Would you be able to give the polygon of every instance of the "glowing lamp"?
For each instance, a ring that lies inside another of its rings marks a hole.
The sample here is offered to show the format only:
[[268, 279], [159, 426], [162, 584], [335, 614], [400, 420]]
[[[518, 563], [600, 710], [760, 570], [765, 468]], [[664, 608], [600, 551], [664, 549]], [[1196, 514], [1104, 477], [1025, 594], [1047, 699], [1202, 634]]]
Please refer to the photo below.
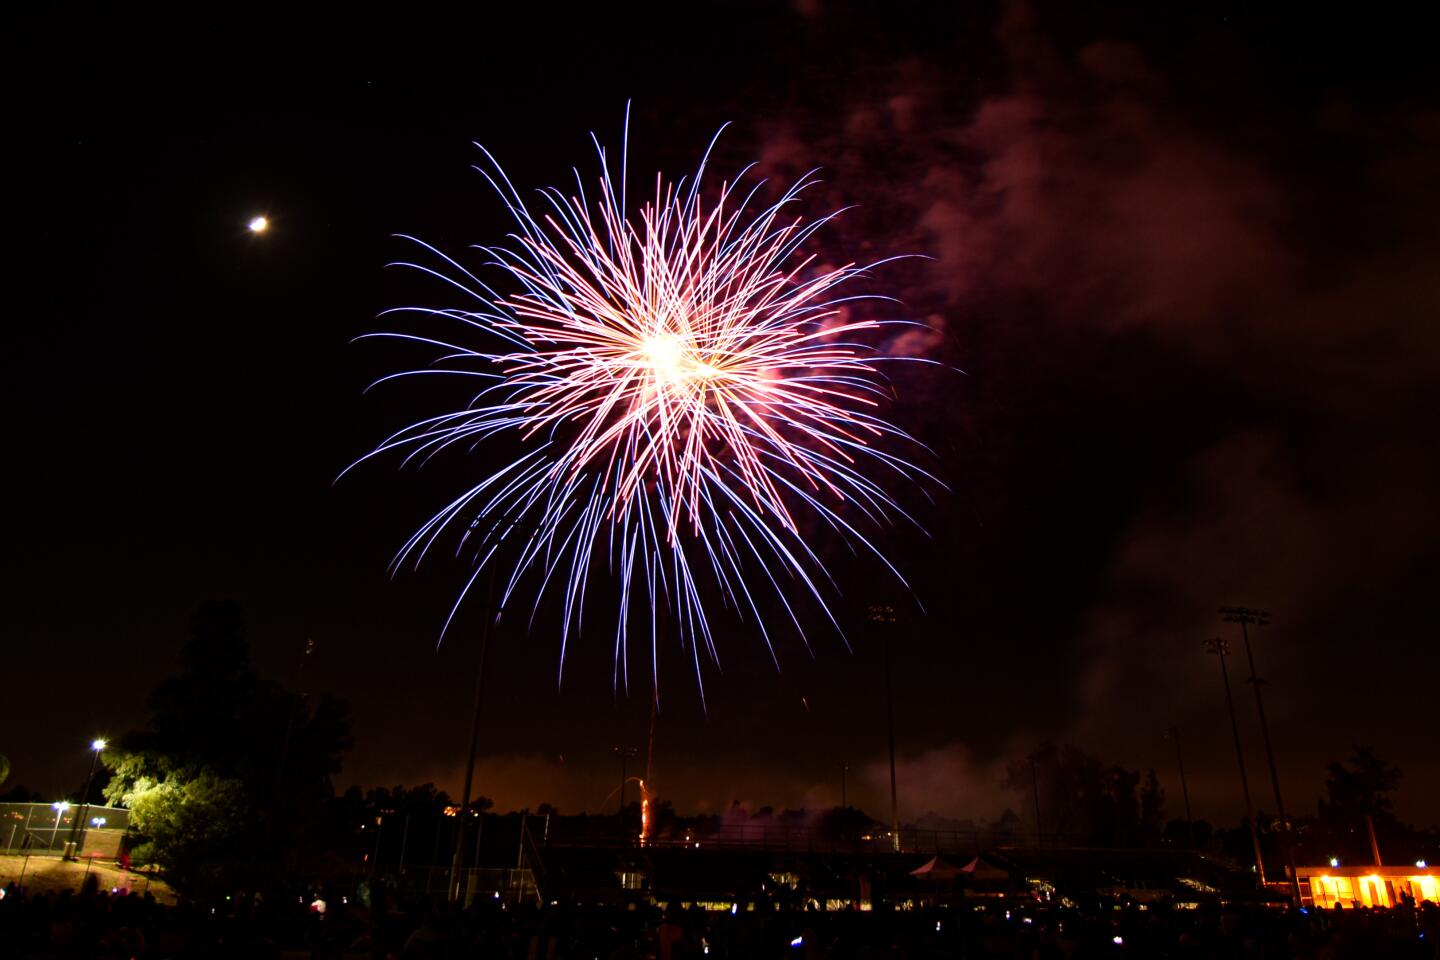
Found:
[[269, 228], [269, 222], [266, 216], [261, 215], [255, 217], [250, 220], [247, 226], [251, 233], [258, 235], [267, 232]]

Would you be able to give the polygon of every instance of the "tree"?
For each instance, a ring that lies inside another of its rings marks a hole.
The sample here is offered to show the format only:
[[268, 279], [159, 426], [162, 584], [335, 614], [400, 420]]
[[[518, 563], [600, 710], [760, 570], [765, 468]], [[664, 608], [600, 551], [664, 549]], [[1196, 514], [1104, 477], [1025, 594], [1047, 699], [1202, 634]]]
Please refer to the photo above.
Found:
[[853, 841], [863, 835], [886, 829], [885, 827], [859, 809], [852, 806], [842, 807], [837, 806], [822, 813], [817, 825], [821, 838], [833, 841]]
[[1026, 757], [1010, 763], [1002, 786], [1015, 792], [1021, 799], [1020, 808], [1033, 817], [1034, 795], [1039, 794], [1041, 825], [1031, 827], [1043, 835], [1075, 843], [1105, 846], [1138, 846], [1158, 834], [1163, 813], [1163, 794], [1152, 771], [1142, 792], [1140, 773], [1105, 763], [1073, 745], [1046, 742]]
[[1372, 855], [1366, 818], [1371, 820], [1382, 855], [1412, 860], [1430, 855], [1431, 840], [1411, 826], [1401, 823], [1395, 814], [1392, 797], [1402, 778], [1401, 770], [1391, 765], [1368, 746], [1354, 745], [1352, 755], [1347, 760], [1330, 762], [1325, 784], [1328, 797], [1318, 801], [1318, 821], [1304, 831], [1306, 854], [1313, 859], [1337, 855], [1348, 862], [1365, 862]]
[[191, 638], [182, 651], [182, 671], [162, 682], [149, 696], [147, 728], [124, 736], [103, 758], [114, 774], [103, 795], [132, 809], [132, 826], [145, 837], [136, 852], [157, 862], [179, 890], [219, 889], [230, 883], [256, 885], [270, 880], [305, 854], [305, 839], [317, 835], [310, 827], [333, 793], [330, 781], [349, 742], [348, 709], [326, 695], [312, 703], [260, 678], [251, 665], [239, 607], [231, 602], [203, 604], [194, 618]]
[[159, 863], [178, 886], [194, 889], [220, 887], [226, 879], [227, 865], [246, 859], [244, 849], [247, 831], [248, 800], [245, 786], [240, 780], [223, 778], [206, 768], [181, 769], [170, 766], [164, 757], [127, 752], [114, 761], [115, 782], [128, 785], [117, 798], [131, 809], [131, 827], [144, 839], [131, 851], [138, 861]]
[[1330, 800], [1320, 800], [1319, 807], [1321, 819], [1331, 826], [1341, 828], [1352, 827], [1369, 815], [1379, 825], [1392, 825], [1396, 820], [1390, 795], [1396, 790], [1402, 777], [1402, 771], [1386, 762], [1369, 746], [1353, 745], [1353, 755], [1345, 762], [1330, 762], [1325, 786]]
[[33, 803], [44, 802], [41, 794], [31, 790], [23, 784], [16, 784], [0, 796], [0, 802], [9, 803]]
[[1147, 772], [1140, 794], [1140, 830], [1143, 842], [1148, 846], [1159, 843], [1165, 831], [1165, 793], [1159, 782], [1155, 771], [1152, 767]]

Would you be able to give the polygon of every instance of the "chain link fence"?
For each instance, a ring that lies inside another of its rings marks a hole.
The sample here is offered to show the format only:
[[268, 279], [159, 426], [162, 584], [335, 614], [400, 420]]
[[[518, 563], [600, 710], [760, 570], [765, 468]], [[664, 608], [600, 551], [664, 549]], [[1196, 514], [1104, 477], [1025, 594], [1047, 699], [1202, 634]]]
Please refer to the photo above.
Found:
[[86, 805], [31, 803], [0, 803], [0, 854], [62, 854], [74, 843], [76, 853], [85, 852], [100, 855], [118, 855], [120, 840], [129, 829], [129, 809], [92, 804]]

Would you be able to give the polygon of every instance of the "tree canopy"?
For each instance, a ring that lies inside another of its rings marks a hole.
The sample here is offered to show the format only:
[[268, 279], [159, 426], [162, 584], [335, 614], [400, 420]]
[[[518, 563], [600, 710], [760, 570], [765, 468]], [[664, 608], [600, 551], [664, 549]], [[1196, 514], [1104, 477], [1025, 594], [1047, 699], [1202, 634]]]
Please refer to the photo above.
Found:
[[1352, 756], [1343, 762], [1335, 761], [1328, 764], [1328, 776], [1325, 782], [1328, 800], [1320, 800], [1319, 807], [1321, 819], [1333, 826], [1348, 826], [1363, 821], [1365, 816], [1370, 816], [1379, 824], [1392, 824], [1395, 819], [1392, 795], [1398, 787], [1403, 772], [1377, 755], [1371, 746], [1353, 745]]
[[305, 827], [333, 794], [331, 780], [350, 745], [348, 707], [329, 697], [309, 698], [262, 679], [252, 666], [241, 611], [233, 602], [203, 604], [194, 617], [191, 637], [181, 651], [181, 671], [161, 683], [149, 696], [147, 727], [123, 737], [103, 756], [113, 775], [103, 792], [107, 800], [130, 807], [133, 826], [145, 839], [135, 853], [160, 865], [177, 889], [199, 889], [230, 882], [254, 882], [304, 854]]
[[1019, 806], [1029, 814], [1037, 800], [1040, 810], [1039, 833], [1052, 838], [1099, 846], [1148, 846], [1158, 842], [1165, 827], [1164, 814], [1165, 794], [1153, 769], [1145, 775], [1103, 762], [1073, 745], [1046, 742], [1027, 757], [1010, 763], [1003, 786], [1017, 793], [1022, 800]]

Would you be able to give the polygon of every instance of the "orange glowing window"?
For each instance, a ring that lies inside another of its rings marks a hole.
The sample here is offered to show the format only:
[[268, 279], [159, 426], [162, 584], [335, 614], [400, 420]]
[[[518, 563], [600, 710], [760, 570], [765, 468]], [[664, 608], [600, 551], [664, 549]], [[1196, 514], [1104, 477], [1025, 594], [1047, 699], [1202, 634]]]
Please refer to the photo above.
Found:
[[1356, 894], [1350, 878], [1324, 876], [1312, 879], [1312, 891], [1318, 904], [1331, 909], [1338, 905], [1353, 906], [1356, 901]]
[[1389, 905], [1386, 897], [1384, 888], [1379, 877], [1375, 875], [1370, 875], [1360, 879], [1359, 883], [1361, 900], [1366, 907], [1383, 907]]

